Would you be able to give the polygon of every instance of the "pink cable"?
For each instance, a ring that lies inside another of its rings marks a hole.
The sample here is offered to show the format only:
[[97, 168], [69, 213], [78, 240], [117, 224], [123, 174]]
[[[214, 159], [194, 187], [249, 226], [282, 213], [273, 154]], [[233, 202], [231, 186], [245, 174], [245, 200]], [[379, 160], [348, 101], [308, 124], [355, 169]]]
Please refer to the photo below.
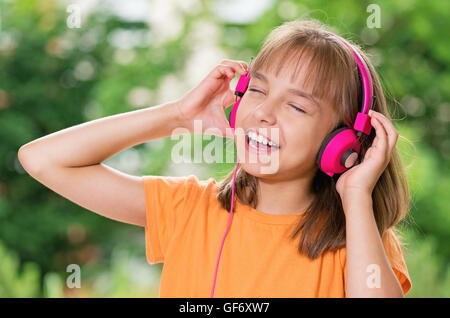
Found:
[[235, 183], [236, 173], [239, 163], [239, 158], [237, 158], [237, 162], [234, 173], [232, 187], [232, 194], [231, 205], [230, 214], [227, 227], [223, 238], [222, 241], [220, 248], [215, 271], [213, 284], [210, 298], [213, 298], [215, 285], [216, 281], [218, 267], [221, 253], [226, 235], [227, 234], [230, 223], [232, 216], [233, 211], [234, 195], [234, 187]]

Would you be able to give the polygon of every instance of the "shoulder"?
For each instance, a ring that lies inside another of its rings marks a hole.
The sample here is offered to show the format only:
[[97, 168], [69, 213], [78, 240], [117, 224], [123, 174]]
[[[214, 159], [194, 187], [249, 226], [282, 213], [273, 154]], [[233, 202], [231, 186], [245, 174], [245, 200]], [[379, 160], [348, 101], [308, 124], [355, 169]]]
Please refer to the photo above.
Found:
[[187, 176], [162, 176], [146, 175], [142, 176], [143, 181], [145, 186], [149, 186], [156, 185], [164, 187], [182, 187], [204, 189], [208, 188], [215, 189], [213, 188], [218, 185], [215, 179], [211, 177], [207, 179], [201, 180], [195, 175], [192, 174]]
[[215, 195], [218, 189], [216, 180], [212, 177], [201, 180], [195, 175], [192, 174], [187, 176], [154, 176], [150, 175], [142, 177], [145, 189], [146, 196], [152, 195], [156, 195], [159, 197], [170, 199], [182, 198], [188, 201], [190, 199], [199, 198], [206, 195]]

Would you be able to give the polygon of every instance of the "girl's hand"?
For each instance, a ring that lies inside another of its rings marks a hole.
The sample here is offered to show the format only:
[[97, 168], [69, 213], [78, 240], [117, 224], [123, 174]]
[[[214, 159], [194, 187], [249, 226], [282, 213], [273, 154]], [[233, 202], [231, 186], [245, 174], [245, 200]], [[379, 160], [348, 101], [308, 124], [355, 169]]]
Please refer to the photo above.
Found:
[[370, 110], [368, 114], [371, 118], [371, 123], [376, 131], [376, 136], [371, 146], [366, 152], [362, 162], [348, 170], [340, 176], [336, 184], [336, 190], [340, 195], [342, 202], [347, 201], [352, 199], [352, 197], [363, 195], [367, 195], [371, 197], [374, 188], [379, 178], [387, 166], [390, 160], [392, 151], [396, 144], [399, 135], [390, 120], [380, 113]]
[[194, 132], [194, 120], [202, 120], [202, 133], [209, 128], [216, 128], [215, 132], [210, 130], [208, 134], [225, 137], [226, 133], [226, 129], [231, 128], [224, 112], [225, 108], [231, 105], [235, 100], [234, 92], [230, 87], [230, 83], [234, 78], [236, 72], [243, 76], [247, 73], [246, 68], [248, 67], [245, 62], [229, 60], [224, 59], [202, 80], [198, 86], [192, 89], [176, 103], [179, 112], [180, 120], [184, 127], [188, 128], [190, 132]]

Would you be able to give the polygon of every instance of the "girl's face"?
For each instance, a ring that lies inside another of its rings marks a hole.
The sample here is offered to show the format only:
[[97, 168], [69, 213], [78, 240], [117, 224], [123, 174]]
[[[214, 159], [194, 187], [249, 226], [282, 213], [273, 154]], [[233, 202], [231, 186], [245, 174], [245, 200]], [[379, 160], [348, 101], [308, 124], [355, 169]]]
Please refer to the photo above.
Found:
[[[250, 80], [248, 88], [241, 101], [236, 116], [236, 129], [245, 134], [245, 143], [236, 141], [238, 156], [244, 170], [250, 174], [261, 177], [269, 175], [281, 180], [293, 179], [308, 173], [314, 174], [318, 168], [315, 162], [321, 143], [337, 122], [337, 113], [329, 103], [311, 96], [311, 91], [301, 84], [307, 68], [302, 68], [295, 83], [290, 81], [291, 74], [294, 70], [287, 62], [276, 77], [275, 71], [269, 71], [265, 68], [257, 71]], [[249, 130], [259, 132], [270, 140], [276, 143], [279, 147], [262, 148], [259, 153], [252, 145], [259, 147], [258, 143], [251, 142], [247, 134]], [[272, 173], [265, 173], [267, 167], [276, 168]], [[240, 141], [244, 140], [241, 133]]]

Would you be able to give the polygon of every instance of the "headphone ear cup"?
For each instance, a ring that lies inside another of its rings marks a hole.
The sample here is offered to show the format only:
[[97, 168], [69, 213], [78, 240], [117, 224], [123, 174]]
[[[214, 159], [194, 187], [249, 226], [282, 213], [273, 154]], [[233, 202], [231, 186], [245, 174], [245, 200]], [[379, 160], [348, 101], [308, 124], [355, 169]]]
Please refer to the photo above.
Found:
[[319, 149], [318, 156], [317, 154], [316, 161], [320, 169], [322, 169], [321, 163], [322, 159], [322, 156], [328, 144], [330, 144], [331, 141], [337, 134], [345, 129], [349, 129], [346, 127], [339, 127], [334, 130], [325, 137]]
[[358, 153], [356, 152], [352, 149], [349, 149], [345, 151], [340, 160], [340, 164], [346, 168], [349, 169], [354, 166], [357, 162], [359, 157]]
[[[336, 129], [326, 136], [319, 149], [319, 151], [316, 159], [319, 169], [331, 177], [336, 173], [340, 173], [344, 172], [353, 166], [358, 158], [359, 150], [359, 142], [355, 133], [354, 130], [347, 127], [341, 127]], [[356, 146], [354, 151], [351, 147]]]

